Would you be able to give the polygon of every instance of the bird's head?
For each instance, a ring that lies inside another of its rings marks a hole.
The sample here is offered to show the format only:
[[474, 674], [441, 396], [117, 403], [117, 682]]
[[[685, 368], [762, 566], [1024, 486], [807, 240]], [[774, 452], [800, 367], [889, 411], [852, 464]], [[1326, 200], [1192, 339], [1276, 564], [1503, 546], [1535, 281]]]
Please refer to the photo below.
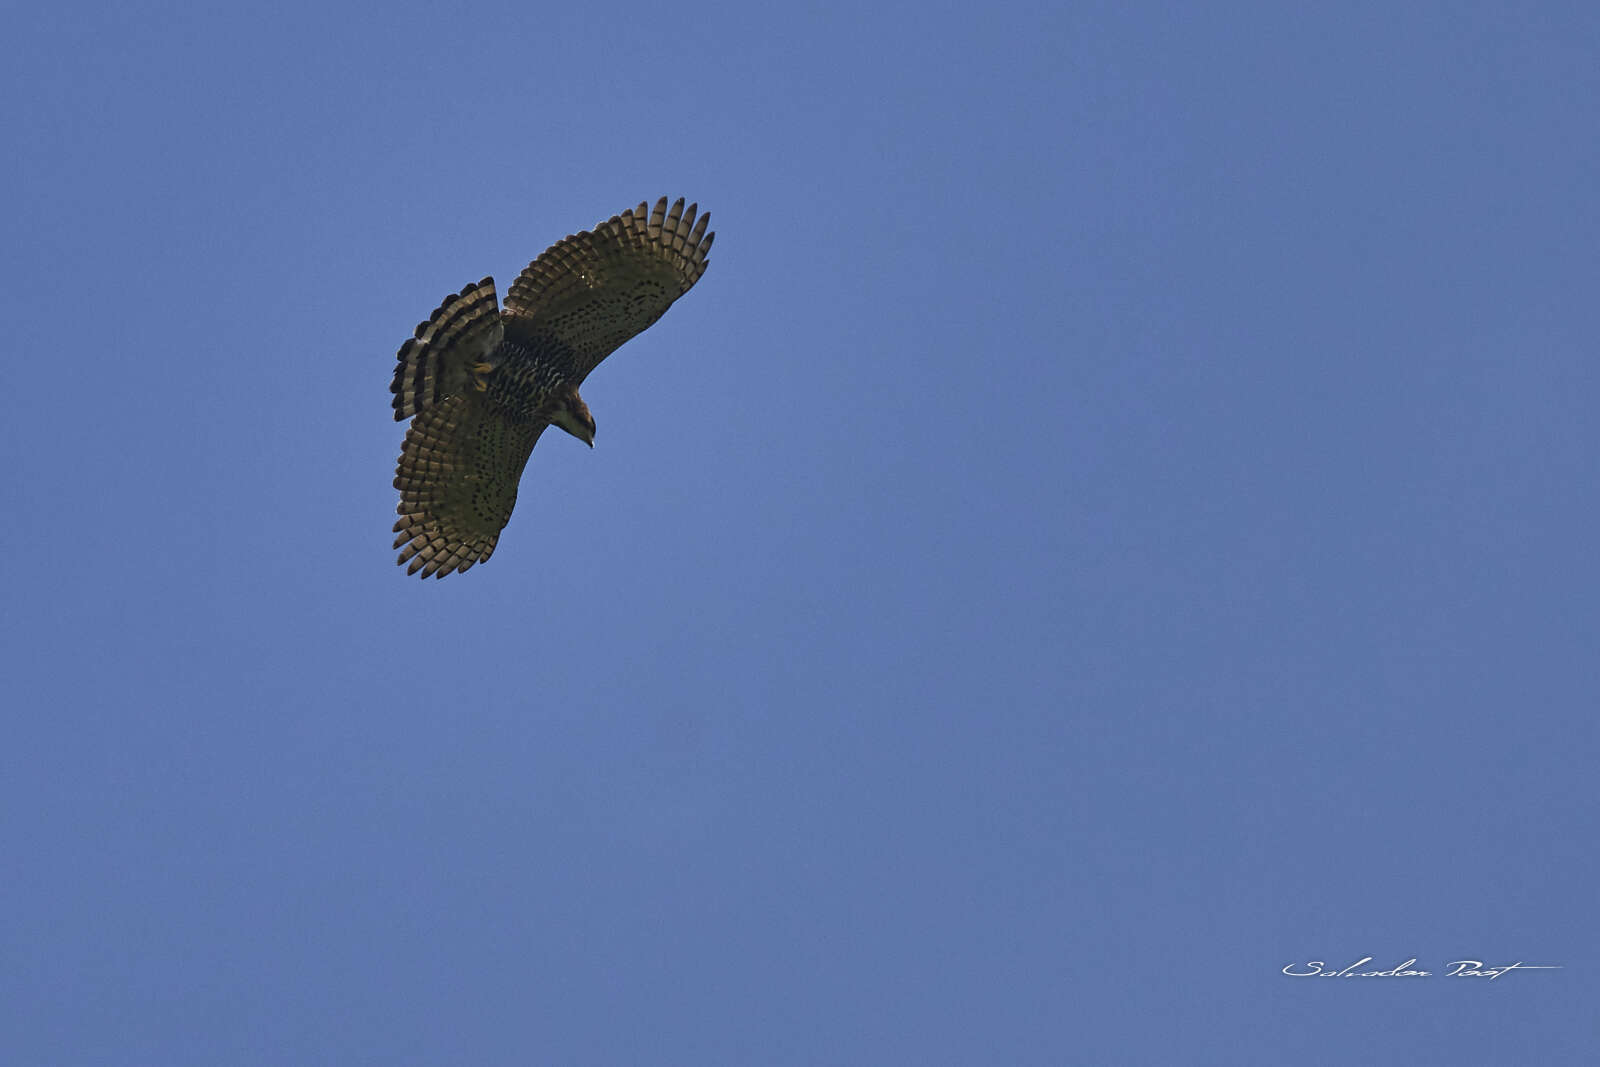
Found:
[[550, 419], [551, 423], [587, 444], [592, 448], [596, 429], [595, 420], [575, 387], [569, 387], [558, 399]]

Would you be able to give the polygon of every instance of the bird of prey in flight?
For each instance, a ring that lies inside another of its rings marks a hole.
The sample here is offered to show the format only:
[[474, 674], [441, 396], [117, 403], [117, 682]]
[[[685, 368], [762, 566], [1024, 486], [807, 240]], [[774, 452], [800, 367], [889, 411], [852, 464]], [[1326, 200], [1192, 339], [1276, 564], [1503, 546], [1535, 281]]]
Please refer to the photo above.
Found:
[[401, 347], [391, 387], [395, 420], [410, 419], [394, 482], [401, 495], [394, 547], [409, 573], [440, 577], [489, 559], [514, 507], [521, 473], [544, 428], [554, 425], [593, 447], [595, 422], [578, 389], [589, 373], [615, 349], [656, 321], [705, 271], [714, 234], [706, 231], [710, 216], [679, 199], [670, 207], [663, 196], [650, 211], [644, 203], [552, 245], [519, 274], [500, 309], [492, 276], [449, 296]]

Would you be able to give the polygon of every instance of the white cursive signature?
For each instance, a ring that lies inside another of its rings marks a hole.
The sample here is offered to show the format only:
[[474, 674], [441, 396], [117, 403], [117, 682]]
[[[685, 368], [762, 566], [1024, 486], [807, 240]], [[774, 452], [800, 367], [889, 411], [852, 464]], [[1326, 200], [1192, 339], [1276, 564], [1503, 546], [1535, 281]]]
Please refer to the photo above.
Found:
[[[1372, 962], [1373, 957], [1365, 957], [1340, 970], [1330, 970], [1324, 961], [1308, 961], [1303, 970], [1297, 969], [1295, 964], [1286, 965], [1282, 970], [1283, 974], [1294, 977], [1324, 976], [1329, 977], [1428, 977], [1434, 975], [1432, 971], [1413, 969], [1418, 962], [1415, 957], [1388, 969], [1363, 971], [1359, 969]], [[1520, 961], [1496, 967], [1487, 967], [1481, 960], [1457, 960], [1445, 965], [1453, 969], [1444, 973], [1447, 977], [1478, 977], [1494, 979], [1510, 971], [1520, 969], [1561, 969], [1561, 965], [1530, 965]]]

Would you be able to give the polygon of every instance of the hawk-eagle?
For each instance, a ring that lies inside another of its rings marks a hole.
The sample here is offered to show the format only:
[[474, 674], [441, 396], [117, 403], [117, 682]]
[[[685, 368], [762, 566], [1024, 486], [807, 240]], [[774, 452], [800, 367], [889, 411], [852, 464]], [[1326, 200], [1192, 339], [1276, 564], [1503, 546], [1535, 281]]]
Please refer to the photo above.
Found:
[[577, 388], [609, 353], [657, 320], [705, 271], [714, 234], [706, 231], [710, 216], [679, 199], [670, 207], [663, 196], [648, 213], [646, 203], [554, 244], [519, 274], [500, 309], [492, 276], [449, 296], [401, 347], [391, 387], [395, 420], [415, 417], [406, 434], [394, 484], [401, 494], [395, 544], [409, 573], [440, 577], [489, 559], [514, 507], [520, 475], [542, 431], [552, 424], [593, 446], [595, 423]]

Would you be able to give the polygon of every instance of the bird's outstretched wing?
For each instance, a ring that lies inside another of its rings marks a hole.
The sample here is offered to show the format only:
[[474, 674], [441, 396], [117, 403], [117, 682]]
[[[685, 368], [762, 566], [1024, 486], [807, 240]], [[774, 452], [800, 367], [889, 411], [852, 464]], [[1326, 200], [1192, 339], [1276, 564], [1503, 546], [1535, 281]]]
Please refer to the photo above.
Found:
[[570, 352], [565, 373], [578, 384], [613, 350], [660, 318], [675, 300], [689, 290], [705, 271], [714, 234], [706, 232], [710, 214], [697, 215], [697, 205], [685, 206], [682, 197], [670, 207], [664, 196], [647, 215], [647, 203], [554, 244], [522, 271], [507, 293], [504, 314], [506, 337], [522, 343], [551, 343], [550, 350]]
[[447, 296], [426, 322], [421, 322], [399, 351], [391, 388], [395, 421], [401, 421], [440, 402], [443, 398], [465, 391], [473, 365], [486, 361], [499, 345], [504, 334], [493, 277], [465, 287], [458, 293]]
[[408, 574], [439, 577], [489, 559], [515, 505], [520, 476], [545, 423], [509, 420], [476, 391], [447, 396], [421, 411], [407, 430], [394, 484], [401, 493], [395, 543], [401, 565], [409, 561]]

